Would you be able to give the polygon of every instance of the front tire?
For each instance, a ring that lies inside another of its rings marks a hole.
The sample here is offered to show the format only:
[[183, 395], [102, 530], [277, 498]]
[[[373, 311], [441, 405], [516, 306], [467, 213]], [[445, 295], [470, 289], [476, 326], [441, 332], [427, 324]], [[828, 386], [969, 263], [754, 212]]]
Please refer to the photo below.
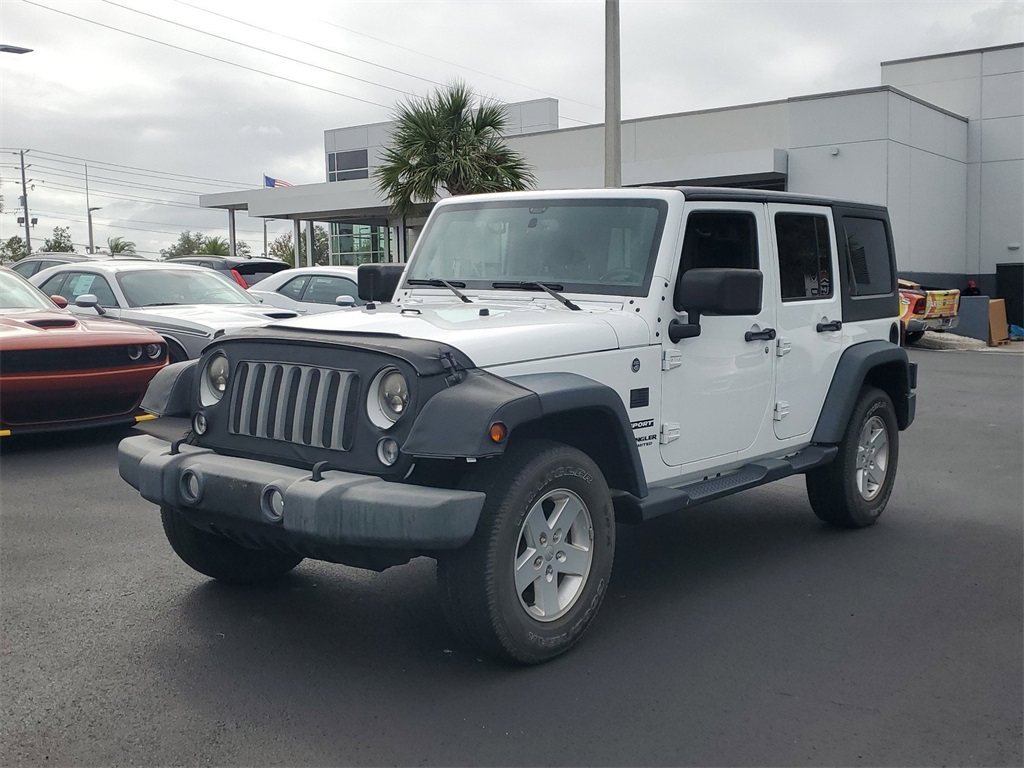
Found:
[[161, 517], [165, 534], [173, 550], [187, 564], [195, 570], [212, 578], [230, 583], [245, 584], [274, 581], [290, 571], [302, 561], [303, 557], [279, 551], [246, 548], [224, 537], [203, 531], [191, 525], [177, 509], [161, 506]]
[[898, 462], [898, 427], [893, 404], [885, 391], [872, 387], [865, 387], [861, 393], [839, 447], [839, 454], [832, 463], [806, 473], [807, 493], [814, 512], [822, 520], [838, 527], [859, 528], [873, 525], [882, 514], [893, 488]]
[[589, 457], [577, 449], [549, 441], [531, 440], [510, 447], [503, 457], [486, 462], [467, 484], [488, 493], [474, 538], [461, 549], [438, 558], [438, 582], [443, 611], [456, 632], [493, 657], [518, 664], [538, 664], [570, 650], [594, 619], [607, 589], [614, 557], [615, 532], [614, 515], [608, 487], [601, 471]]

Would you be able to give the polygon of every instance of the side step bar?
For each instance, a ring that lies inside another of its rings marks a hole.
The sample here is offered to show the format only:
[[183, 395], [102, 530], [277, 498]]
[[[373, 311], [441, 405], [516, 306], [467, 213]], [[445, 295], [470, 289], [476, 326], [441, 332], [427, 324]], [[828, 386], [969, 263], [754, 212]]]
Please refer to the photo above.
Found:
[[627, 523], [639, 523], [658, 516], [717, 499], [775, 481], [788, 476], [801, 473], [829, 463], [836, 457], [839, 449], [835, 446], [810, 446], [795, 454], [783, 459], [763, 459], [746, 465], [726, 474], [691, 483], [677, 488], [663, 486], [651, 488], [647, 497], [640, 499], [623, 491], [613, 491], [612, 495], [617, 521]]

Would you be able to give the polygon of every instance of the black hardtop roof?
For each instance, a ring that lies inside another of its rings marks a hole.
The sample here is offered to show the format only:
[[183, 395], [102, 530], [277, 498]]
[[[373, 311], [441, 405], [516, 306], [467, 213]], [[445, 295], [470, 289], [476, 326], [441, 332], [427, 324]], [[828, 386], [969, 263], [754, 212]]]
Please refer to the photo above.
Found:
[[880, 205], [805, 194], [769, 190], [721, 187], [678, 186], [671, 188], [681, 191], [687, 200], [702, 201], [717, 201], [802, 204], [828, 206], [836, 205], [885, 212], [885, 207]]

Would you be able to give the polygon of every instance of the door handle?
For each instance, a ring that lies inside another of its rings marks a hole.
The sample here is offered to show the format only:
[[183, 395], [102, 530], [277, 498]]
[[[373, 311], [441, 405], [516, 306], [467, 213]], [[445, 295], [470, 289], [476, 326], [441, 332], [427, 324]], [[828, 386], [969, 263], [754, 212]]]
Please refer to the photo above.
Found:
[[842, 326], [842, 321], [839, 320], [829, 321], [830, 322], [819, 323], [815, 326], [818, 333], [827, 332], [833, 332], [841, 330]]
[[749, 342], [756, 340], [774, 340], [776, 337], [776, 330], [773, 328], [767, 328], [760, 331], [746, 331], [744, 339]]

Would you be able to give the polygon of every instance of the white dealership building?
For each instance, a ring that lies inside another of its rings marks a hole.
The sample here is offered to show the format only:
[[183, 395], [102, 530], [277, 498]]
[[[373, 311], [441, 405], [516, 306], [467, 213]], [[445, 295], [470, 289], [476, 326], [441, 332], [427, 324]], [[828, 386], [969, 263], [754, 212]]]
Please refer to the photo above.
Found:
[[[881, 84], [854, 90], [792, 97], [788, 99], [622, 121], [622, 185], [721, 185], [766, 188], [883, 204], [890, 210], [901, 275], [930, 284], [957, 288], [974, 278], [985, 293], [1006, 297], [1011, 318], [1020, 313], [1024, 232], [1024, 43], [881, 63]], [[232, 236], [236, 212], [245, 210], [250, 217], [294, 220], [296, 236], [312, 236], [312, 221], [330, 225], [332, 262], [403, 261], [423, 220], [397, 220], [376, 190], [372, 177], [389, 134], [389, 122], [325, 130], [325, 182], [201, 196], [201, 206], [228, 210]], [[508, 142], [534, 166], [539, 189], [603, 186], [604, 125], [558, 129], [558, 100], [543, 99], [509, 105]]]

